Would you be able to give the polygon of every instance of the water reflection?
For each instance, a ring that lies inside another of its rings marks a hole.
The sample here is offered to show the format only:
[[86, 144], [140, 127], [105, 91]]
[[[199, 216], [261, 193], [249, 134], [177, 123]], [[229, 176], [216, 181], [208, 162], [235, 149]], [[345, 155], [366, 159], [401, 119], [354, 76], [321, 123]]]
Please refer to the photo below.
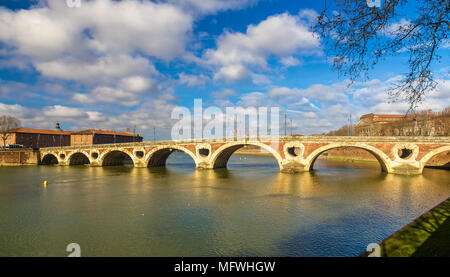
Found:
[[[67, 242], [76, 242], [81, 245], [83, 255], [90, 256], [255, 256], [353, 256], [363, 252], [368, 243], [381, 240], [450, 195], [449, 171], [427, 169], [420, 176], [400, 176], [381, 173], [377, 164], [365, 163], [348, 163], [317, 160], [314, 171], [292, 175], [279, 173], [276, 160], [266, 157], [233, 155], [228, 169], [208, 170], [196, 170], [190, 158], [175, 153], [167, 160], [167, 167], [137, 168], [126, 166], [97, 168], [84, 166], [64, 167], [56, 166], [9, 168], [0, 168], [2, 179], [0, 186], [0, 256], [64, 256]], [[41, 185], [45, 179], [50, 184], [45, 188]]]

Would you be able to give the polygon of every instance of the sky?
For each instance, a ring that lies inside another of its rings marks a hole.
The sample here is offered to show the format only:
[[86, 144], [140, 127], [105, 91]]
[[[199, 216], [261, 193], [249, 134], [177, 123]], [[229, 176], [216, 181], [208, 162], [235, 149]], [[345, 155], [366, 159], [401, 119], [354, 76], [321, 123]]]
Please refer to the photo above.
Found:
[[[398, 79], [407, 71], [408, 55], [400, 53], [381, 62], [370, 72], [369, 79], [361, 80], [350, 86], [348, 80], [333, 69], [322, 39], [309, 28], [326, 1], [244, 0], [122, 0], [81, 0], [81, 7], [69, 7], [65, 0], [9, 0], [0, 2], [0, 113], [17, 117], [26, 128], [53, 128], [58, 121], [65, 130], [78, 130], [91, 128], [123, 131], [127, 128], [134, 129], [148, 140], [153, 139], [153, 129], [157, 134], [157, 139], [168, 139], [174, 122], [170, 116], [175, 106], [193, 107], [195, 99], [202, 99], [204, 108], [214, 106], [224, 109], [229, 106], [280, 107], [280, 119], [286, 115], [295, 134], [316, 134], [336, 129], [347, 123], [350, 113], [355, 124], [361, 115], [369, 113], [405, 113], [408, 107], [406, 103], [390, 101], [386, 93], [389, 84]], [[450, 50], [448, 44], [440, 49], [441, 62], [431, 65], [438, 83], [437, 88], [429, 93], [419, 108], [438, 111], [450, 105]], [[413, 18], [415, 9], [413, 4], [398, 14], [391, 29]]]

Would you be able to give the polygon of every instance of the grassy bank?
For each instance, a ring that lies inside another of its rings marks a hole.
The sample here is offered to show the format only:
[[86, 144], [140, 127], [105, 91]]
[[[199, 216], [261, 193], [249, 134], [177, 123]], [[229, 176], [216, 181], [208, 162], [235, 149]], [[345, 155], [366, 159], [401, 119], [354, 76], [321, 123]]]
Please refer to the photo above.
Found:
[[[450, 197], [448, 199], [424, 214], [412, 222], [393, 234], [380, 243], [382, 257], [450, 257]], [[363, 256], [367, 256], [366, 252]]]

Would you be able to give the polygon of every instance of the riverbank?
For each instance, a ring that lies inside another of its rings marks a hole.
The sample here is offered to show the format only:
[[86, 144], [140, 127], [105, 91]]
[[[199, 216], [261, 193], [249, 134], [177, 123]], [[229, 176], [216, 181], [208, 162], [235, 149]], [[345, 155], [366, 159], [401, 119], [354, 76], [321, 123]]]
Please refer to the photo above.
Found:
[[[382, 257], [450, 257], [450, 198], [444, 201], [384, 240], [380, 244], [380, 253]], [[367, 256], [367, 252], [361, 256]]]

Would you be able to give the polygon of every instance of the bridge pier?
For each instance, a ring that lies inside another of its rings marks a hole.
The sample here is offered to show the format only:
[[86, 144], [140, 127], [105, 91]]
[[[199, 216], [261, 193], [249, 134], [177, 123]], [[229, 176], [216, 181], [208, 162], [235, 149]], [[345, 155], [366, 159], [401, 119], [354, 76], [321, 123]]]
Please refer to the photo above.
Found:
[[390, 170], [389, 173], [391, 173], [401, 175], [417, 175], [422, 174], [423, 168], [423, 166], [421, 166], [420, 162], [413, 161], [409, 162], [400, 163], [393, 161], [395, 162], [391, 162], [390, 166]]
[[196, 164], [196, 169], [205, 170], [210, 169], [214, 169], [212, 165], [210, 163], [203, 161], [200, 162]]
[[100, 167], [103, 165], [101, 163], [96, 160], [92, 161], [91, 161], [89, 165], [89, 166], [94, 167]]
[[285, 173], [293, 174], [296, 173], [308, 171], [308, 170], [305, 165], [299, 162], [291, 160], [283, 160], [280, 166], [280, 172]]
[[146, 168], [147, 166], [147, 165], [144, 161], [140, 160], [134, 160], [133, 163], [134, 163], [134, 167], [139, 168]]
[[398, 168], [393, 168], [393, 171], [391, 172], [390, 173], [398, 175], [418, 175], [422, 174], [422, 169], [413, 167], [396, 167]]
[[70, 162], [65, 160], [61, 161], [59, 161], [58, 164], [60, 166], [69, 166], [70, 164]]

